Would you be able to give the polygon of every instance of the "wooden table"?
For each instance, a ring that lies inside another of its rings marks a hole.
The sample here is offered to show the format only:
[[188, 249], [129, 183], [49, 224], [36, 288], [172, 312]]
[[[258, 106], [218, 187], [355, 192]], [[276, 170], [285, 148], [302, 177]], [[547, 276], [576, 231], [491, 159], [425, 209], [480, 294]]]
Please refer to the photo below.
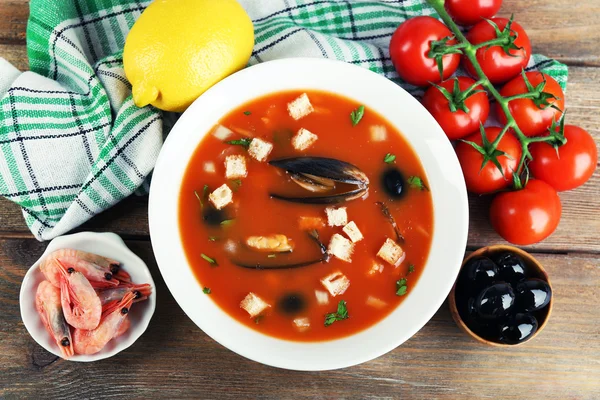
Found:
[[[66, 362], [45, 351], [30, 338], [19, 317], [18, 293], [24, 273], [43, 251], [47, 244], [37, 242], [26, 228], [18, 207], [6, 200], [0, 199], [0, 398], [83, 398], [104, 397], [217, 398], [226, 397], [249, 398], [435, 398], [458, 399], [473, 398], [600, 399], [600, 177], [598, 173], [583, 188], [562, 194], [563, 216], [558, 230], [544, 242], [528, 248], [547, 268], [555, 288], [555, 308], [549, 325], [535, 340], [521, 347], [506, 350], [483, 346], [464, 335], [454, 324], [445, 304], [419, 333], [389, 354], [362, 365], [337, 371], [314, 373], [293, 372], [268, 367], [245, 359], [214, 342], [189, 320], [175, 302], [162, 281], [153, 256], [149, 240], [147, 218], [147, 198], [131, 198], [90, 221], [80, 230], [113, 231], [124, 237], [131, 248], [149, 264], [158, 286], [159, 303], [153, 320], [147, 332], [131, 348], [110, 359], [90, 364]], [[600, 141], [600, 0], [505, 0], [501, 15], [513, 13], [530, 35], [534, 50], [570, 64], [567, 100], [569, 123], [583, 126]], [[0, 55], [21, 69], [27, 69], [25, 31], [28, 8], [28, 0], [0, 0]], [[486, 216], [490, 199], [472, 197], [468, 250], [502, 241], [492, 230]]]

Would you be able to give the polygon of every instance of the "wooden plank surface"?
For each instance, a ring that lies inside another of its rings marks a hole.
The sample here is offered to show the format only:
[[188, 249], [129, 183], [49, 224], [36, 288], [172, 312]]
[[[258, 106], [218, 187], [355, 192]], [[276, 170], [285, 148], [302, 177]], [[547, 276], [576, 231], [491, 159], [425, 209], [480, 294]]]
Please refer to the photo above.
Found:
[[598, 325], [600, 310], [596, 302], [600, 295], [600, 255], [538, 255], [553, 280], [555, 306], [549, 325], [535, 340], [524, 346], [504, 350], [481, 345], [460, 332], [452, 320], [446, 303], [420, 332], [403, 345], [376, 360], [344, 370], [311, 373], [280, 370], [249, 361], [220, 346], [196, 327], [179, 308], [165, 286], [156, 267], [150, 246], [146, 241], [129, 241], [128, 245], [149, 264], [157, 285], [158, 300], [156, 313], [148, 330], [133, 346], [116, 357], [98, 362], [77, 364], [61, 360], [41, 349], [28, 335], [19, 317], [18, 294], [21, 280], [27, 269], [44, 250], [45, 245], [34, 240], [0, 240], [0, 302], [2, 306], [0, 317], [0, 398], [32, 398], [43, 391], [46, 398], [74, 399], [104, 397], [214, 398], [218, 397], [290, 399], [315, 398], [383, 398], [464, 399], [468, 398], [539, 399], [600, 399], [600, 345]]

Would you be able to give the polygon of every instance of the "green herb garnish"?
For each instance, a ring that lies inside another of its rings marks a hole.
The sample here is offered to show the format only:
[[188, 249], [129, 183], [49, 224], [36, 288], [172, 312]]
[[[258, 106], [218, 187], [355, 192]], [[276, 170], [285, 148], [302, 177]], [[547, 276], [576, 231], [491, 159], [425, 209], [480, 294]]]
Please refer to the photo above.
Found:
[[212, 242], [216, 242], [219, 238], [215, 236], [211, 236], [207, 239]]
[[352, 126], [356, 126], [361, 120], [363, 118], [365, 109], [364, 105], [360, 105], [358, 108], [351, 112], [350, 117], [352, 124]]
[[345, 301], [341, 300], [338, 304], [337, 312], [335, 313], [330, 313], [326, 314], [325, 319], [325, 323], [324, 323], [326, 327], [331, 325], [332, 324], [337, 321], [341, 321], [346, 319], [349, 317], [348, 312]]
[[412, 188], [414, 188], [418, 189], [422, 191], [428, 191], [429, 189], [425, 184], [421, 178], [417, 176], [410, 176], [407, 181]]
[[401, 296], [405, 295], [407, 292], [407, 279], [405, 278], [399, 279], [396, 283], [397, 288], [396, 295]]
[[259, 324], [263, 318], [263, 316], [257, 316], [254, 320], [255, 324]]
[[225, 220], [221, 221], [220, 225], [223, 226], [228, 226], [234, 223], [235, 220], [233, 219], [227, 219], [229, 220]]
[[227, 144], [234, 145], [238, 145], [248, 149], [252, 140], [251, 138], [242, 138], [242, 139], [227, 141], [224, 142]]
[[204, 203], [203, 199], [206, 199], [209, 191], [209, 189], [208, 185], [205, 184], [203, 188], [203, 192], [201, 197], [196, 190], [194, 193], [198, 200], [202, 210], [204, 207]]
[[243, 114], [247, 116], [251, 115], [252, 114], [251, 111], [244, 111]]
[[231, 183], [233, 187], [233, 191], [237, 191], [242, 185], [242, 180], [240, 179], [236, 179], [234, 180], [230, 180], [230, 184]]
[[202, 253], [201, 256], [202, 258], [210, 264], [216, 266], [218, 266], [217, 261], [214, 259]]
[[194, 193], [198, 200], [202, 209], [203, 209], [204, 206], [202, 198], [200, 196], [197, 191], [194, 191]]
[[408, 274], [412, 273], [413, 271], [414, 273], [415, 267], [413, 264], [409, 264], [408, 269]]
[[384, 162], [389, 164], [395, 162], [396, 156], [390, 153], [387, 153], [384, 157]]
[[204, 293], [207, 294], [211, 294], [211, 289], [207, 287], [204, 287], [203, 290]]

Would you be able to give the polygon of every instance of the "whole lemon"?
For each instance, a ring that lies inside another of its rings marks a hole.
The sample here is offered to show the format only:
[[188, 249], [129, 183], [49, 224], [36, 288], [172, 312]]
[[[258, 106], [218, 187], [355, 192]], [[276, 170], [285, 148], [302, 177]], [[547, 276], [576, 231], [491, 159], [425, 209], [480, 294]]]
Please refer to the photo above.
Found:
[[254, 43], [254, 32], [251, 20], [239, 3], [234, 0], [157, 0], [150, 4], [134, 24], [126, 39], [123, 56], [125, 73], [132, 86], [133, 98], [136, 105], [140, 107], [150, 104], [162, 110], [181, 112], [185, 110], [196, 98], [213, 85], [227, 76], [245, 67], [251, 55]]

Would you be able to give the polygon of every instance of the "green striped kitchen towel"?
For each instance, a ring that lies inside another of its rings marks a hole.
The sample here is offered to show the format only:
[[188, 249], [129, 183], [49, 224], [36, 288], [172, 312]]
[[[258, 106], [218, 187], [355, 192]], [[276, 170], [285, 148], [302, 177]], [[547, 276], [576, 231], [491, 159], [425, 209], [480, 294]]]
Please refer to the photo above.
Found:
[[[0, 57], [0, 195], [21, 205], [26, 223], [37, 239], [46, 240], [65, 233], [135, 192], [147, 191], [147, 182], [161, 147], [167, 119], [173, 116], [163, 114], [151, 107], [138, 108], [133, 104], [129, 84], [123, 73], [121, 52], [127, 32], [150, 1], [114, 0], [31, 0], [31, 13], [27, 30], [27, 46], [31, 71], [21, 73]], [[419, 90], [402, 83], [393, 69], [387, 48], [392, 33], [401, 22], [413, 16], [436, 14], [421, 0], [239, 0], [254, 21], [256, 42], [250, 64], [286, 57], [324, 57], [342, 60], [368, 68], [397, 82], [418, 96]], [[567, 66], [542, 56], [534, 56], [529, 67], [542, 69], [566, 86]]]

